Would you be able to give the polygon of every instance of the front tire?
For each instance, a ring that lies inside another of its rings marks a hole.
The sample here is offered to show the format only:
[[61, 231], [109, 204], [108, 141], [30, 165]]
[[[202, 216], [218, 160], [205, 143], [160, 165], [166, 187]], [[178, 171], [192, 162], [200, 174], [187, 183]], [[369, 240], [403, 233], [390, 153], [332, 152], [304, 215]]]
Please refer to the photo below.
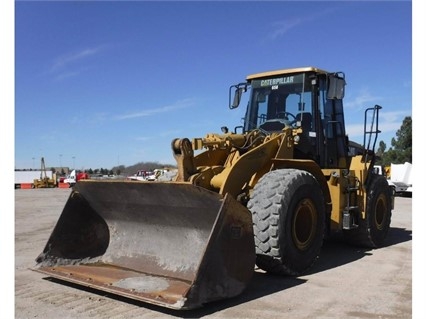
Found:
[[318, 257], [323, 243], [325, 227], [325, 203], [322, 191], [314, 176], [307, 172], [295, 169], [283, 169], [272, 171], [264, 175], [255, 186], [247, 207], [252, 213], [257, 258], [256, 263], [258, 267], [270, 273], [284, 275], [298, 275], [304, 272], [312, 266]]

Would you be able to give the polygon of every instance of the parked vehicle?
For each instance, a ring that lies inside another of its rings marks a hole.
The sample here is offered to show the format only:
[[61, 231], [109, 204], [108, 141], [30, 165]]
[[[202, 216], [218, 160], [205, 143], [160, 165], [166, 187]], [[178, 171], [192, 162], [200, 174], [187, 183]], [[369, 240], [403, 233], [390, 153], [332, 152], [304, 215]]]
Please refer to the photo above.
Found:
[[133, 175], [129, 176], [128, 175], [126, 179], [128, 180], [139, 181], [147, 181], [150, 176], [155, 174], [153, 173], [155, 172], [144, 170], [139, 170]]
[[69, 185], [69, 187], [73, 187], [77, 182], [81, 180], [90, 179], [90, 177], [88, 173], [82, 172], [76, 172], [76, 170], [73, 170], [63, 181], [64, 183], [68, 183]]
[[[14, 183], [15, 189], [26, 188], [35, 188], [34, 181], [35, 180], [39, 180], [42, 175], [43, 177], [43, 171], [41, 170], [15, 170], [15, 179]], [[49, 179], [53, 179], [53, 175], [52, 171], [46, 171], [46, 174]]]
[[252, 278], [255, 265], [269, 273], [279, 275], [300, 275], [312, 267], [318, 259], [325, 236], [337, 233], [354, 245], [375, 248], [384, 245], [390, 226], [393, 195], [385, 177], [373, 173], [376, 157], [374, 151], [378, 133], [379, 104], [366, 109], [364, 121], [364, 145], [353, 155], [349, 151], [349, 141], [346, 131], [343, 102], [346, 81], [343, 72], [329, 72], [313, 67], [271, 71], [249, 75], [244, 82], [230, 87], [230, 109], [237, 108], [244, 92], [251, 91], [243, 126], [236, 126], [232, 132], [224, 126], [221, 133], [211, 133], [193, 139], [177, 138], [171, 142], [173, 155], [177, 163], [177, 173], [173, 181], [134, 183], [127, 181], [83, 181], [76, 184], [44, 249], [37, 258], [37, 271], [62, 280], [174, 309], [188, 309], [200, 307], [209, 302], [233, 297], [243, 292]]
[[407, 162], [403, 164], [392, 164], [388, 167], [384, 167], [379, 165], [374, 165], [374, 172], [379, 175], [382, 175], [386, 177], [389, 185], [392, 189], [395, 194], [399, 195], [403, 195], [412, 196], [412, 177], [411, 172], [412, 164]]
[[52, 173], [52, 177], [48, 176], [46, 168], [44, 159], [42, 156], [41, 161], [41, 173], [39, 177], [34, 179], [33, 182], [34, 188], [52, 188], [57, 187], [56, 174]]

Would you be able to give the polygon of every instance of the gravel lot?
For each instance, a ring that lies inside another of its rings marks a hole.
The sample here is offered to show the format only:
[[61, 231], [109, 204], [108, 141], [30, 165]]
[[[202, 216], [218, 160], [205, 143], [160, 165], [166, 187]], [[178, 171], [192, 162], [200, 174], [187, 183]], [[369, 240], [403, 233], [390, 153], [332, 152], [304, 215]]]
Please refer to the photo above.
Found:
[[210, 304], [201, 309], [186, 311], [175, 311], [111, 295], [86, 288], [49, 279], [42, 274], [30, 270], [35, 264], [35, 259], [43, 249], [70, 193], [70, 189], [45, 189], [19, 190], [15, 191], [15, 318], [175, 318], [328, 318], [387, 318], [391, 319], [412, 318], [412, 199], [403, 197], [396, 198], [387, 245], [381, 249], [369, 250], [352, 247], [336, 241], [329, 241], [324, 244], [320, 258], [310, 273], [296, 278], [271, 276], [257, 270], [247, 290], [241, 295], [233, 299]]

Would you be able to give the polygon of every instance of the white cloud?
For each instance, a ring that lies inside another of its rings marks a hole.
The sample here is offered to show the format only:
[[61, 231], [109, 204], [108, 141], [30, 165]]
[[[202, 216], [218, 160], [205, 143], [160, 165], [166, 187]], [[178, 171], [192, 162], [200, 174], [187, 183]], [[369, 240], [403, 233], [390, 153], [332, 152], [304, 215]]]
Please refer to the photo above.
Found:
[[76, 61], [81, 60], [88, 57], [96, 54], [100, 51], [102, 47], [100, 46], [98, 47], [92, 48], [88, 48], [81, 50], [77, 52], [69, 53], [61, 56], [55, 59], [52, 66], [51, 67], [50, 71], [53, 73], [58, 71], [58, 70], [66, 68], [68, 65]]
[[301, 17], [294, 17], [289, 19], [277, 21], [273, 22], [269, 27], [269, 29], [274, 30], [267, 36], [271, 40], [276, 40], [276, 38], [280, 37], [301, 24], [319, 19], [326, 15], [334, 12], [336, 8], [330, 8], [319, 12], [316, 12], [312, 14]]
[[363, 89], [355, 98], [347, 100], [345, 103], [345, 108], [361, 109], [365, 109], [366, 106], [376, 103], [378, 101], [382, 100], [382, 98], [377, 96], [373, 96], [368, 90], [369, 89]]
[[160, 133], [159, 136], [164, 137], [175, 136], [181, 133], [183, 131], [179, 129], [180, 130], [174, 129], [176, 130], [171, 130], [165, 131]]
[[153, 109], [146, 109], [138, 112], [121, 115], [117, 116], [116, 119], [119, 120], [124, 120], [150, 116], [161, 113], [170, 112], [179, 109], [190, 107], [195, 104], [194, 103], [194, 99], [188, 98], [186, 99], [180, 100], [172, 104]]
[[[379, 129], [381, 132], [381, 134], [391, 134], [391, 136], [395, 136], [397, 130], [399, 130], [402, 124], [405, 117], [411, 115], [404, 111], [394, 111], [392, 112], [380, 112], [379, 117]], [[346, 132], [350, 139], [357, 137], [362, 137], [364, 133], [364, 123], [358, 123], [354, 124], [346, 124]], [[380, 133], [379, 135], [379, 141], [380, 139]], [[369, 125], [369, 123], [366, 124]]]
[[154, 137], [147, 136], [143, 136], [145, 137], [136, 137], [135, 140], [140, 141], [148, 141], [152, 139]]
[[[69, 53], [62, 55], [54, 59], [50, 67], [46, 73], [54, 76], [54, 80], [59, 81], [69, 78], [77, 76], [90, 68], [76, 63], [84, 61], [88, 58], [97, 54], [102, 51], [105, 47], [105, 45], [95, 47], [82, 49], [82, 50]], [[75, 66], [78, 65], [78, 68]]]
[[69, 72], [66, 72], [58, 74], [55, 78], [56, 81], [60, 81], [65, 79], [68, 78], [72, 77], [77, 76], [82, 72], [79, 71], [73, 71]]
[[304, 20], [300, 18], [294, 18], [292, 19], [274, 22], [271, 27], [273, 30], [273, 32], [269, 34], [269, 37], [272, 41], [288, 32], [290, 30], [301, 24]]
[[410, 116], [411, 115], [407, 114], [407, 111], [394, 111], [390, 112], [380, 112], [380, 119], [382, 122], [383, 120], [385, 124], [390, 123], [398, 123], [398, 130], [401, 125], [402, 125], [403, 121], [406, 116]]

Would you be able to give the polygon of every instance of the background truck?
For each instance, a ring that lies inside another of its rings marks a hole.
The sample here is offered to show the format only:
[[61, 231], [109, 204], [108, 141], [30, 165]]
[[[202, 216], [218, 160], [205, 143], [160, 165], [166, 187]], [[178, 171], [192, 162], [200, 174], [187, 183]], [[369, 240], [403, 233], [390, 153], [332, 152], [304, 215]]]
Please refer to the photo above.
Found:
[[349, 139], [346, 133], [343, 103], [346, 81], [343, 72], [329, 72], [313, 67], [270, 71], [249, 75], [245, 82], [230, 86], [229, 105], [232, 110], [240, 105], [243, 93], [250, 92], [243, 126], [237, 126], [231, 131], [224, 126], [221, 133], [209, 133], [199, 138], [176, 138], [171, 142], [172, 152], [177, 164], [177, 173], [173, 181], [151, 183], [126, 181], [82, 181], [76, 184], [44, 249], [36, 259], [35, 270], [58, 279], [174, 309], [193, 309], [213, 301], [230, 298], [243, 292], [252, 278], [255, 264], [270, 274], [298, 276], [311, 268], [319, 256], [324, 238], [335, 235], [354, 245], [375, 248], [384, 245], [391, 222], [392, 194], [385, 177], [373, 173], [380, 106], [367, 107], [364, 116], [364, 143], [353, 153], [349, 151]]
[[392, 183], [396, 193], [402, 195], [412, 196], [412, 174], [411, 176], [412, 164], [407, 162], [406, 162], [403, 164], [391, 164], [389, 181]]
[[137, 181], [147, 181], [150, 176], [154, 175], [154, 172], [152, 171], [143, 170], [139, 170], [134, 174], [129, 176], [128, 175], [126, 179], [128, 180]]
[[176, 174], [177, 174], [177, 170], [173, 168], [158, 168], [160, 169], [155, 169], [151, 171], [142, 170], [138, 170], [134, 175], [127, 176], [126, 180], [141, 181], [171, 181]]
[[76, 172], [76, 170], [72, 170], [72, 171], [63, 181], [63, 183], [68, 183], [69, 185], [69, 187], [73, 187], [78, 181], [86, 179], [90, 179], [90, 177], [88, 173], [82, 172]]
[[395, 194], [400, 195], [412, 196], [412, 177], [411, 172], [412, 164], [407, 162], [403, 164], [392, 164], [388, 167], [384, 167], [380, 165], [375, 165], [374, 168], [376, 174], [382, 175], [386, 177], [389, 185], [392, 189]]

